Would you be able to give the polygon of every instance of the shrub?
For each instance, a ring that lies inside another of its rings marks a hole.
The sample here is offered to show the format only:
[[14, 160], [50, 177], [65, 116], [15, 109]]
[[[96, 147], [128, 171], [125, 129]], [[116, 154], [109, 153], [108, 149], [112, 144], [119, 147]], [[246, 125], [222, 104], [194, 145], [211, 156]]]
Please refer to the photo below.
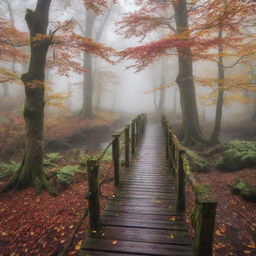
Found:
[[58, 165], [54, 162], [56, 162], [62, 158], [62, 155], [59, 153], [51, 153], [47, 154], [44, 160], [44, 165], [47, 166], [57, 167]]
[[233, 186], [232, 185], [231, 192], [238, 195], [239, 195], [245, 200], [252, 201], [256, 201], [256, 186], [254, 185], [255, 186], [246, 183], [246, 182], [240, 179], [239, 178]]
[[209, 170], [210, 165], [209, 161], [205, 160], [204, 158], [194, 151], [190, 150], [186, 150], [186, 154], [188, 155], [188, 159], [192, 166], [193, 171], [200, 172], [209, 172], [210, 168]]
[[14, 162], [16, 161], [12, 161], [9, 163], [0, 162], [0, 179], [2, 179], [8, 176], [10, 176], [14, 174], [18, 169], [20, 167], [20, 163]]
[[70, 166], [68, 165], [58, 170], [56, 174], [57, 179], [58, 183], [62, 186], [67, 186], [73, 183], [74, 182], [75, 174], [81, 171], [80, 170], [78, 167], [79, 166]]
[[224, 171], [231, 171], [240, 170], [244, 168], [256, 166], [256, 142], [244, 141], [240, 141], [236, 140], [234, 141], [230, 141], [232, 142], [226, 144], [226, 149], [223, 155], [219, 160], [217, 164], [220, 169]]

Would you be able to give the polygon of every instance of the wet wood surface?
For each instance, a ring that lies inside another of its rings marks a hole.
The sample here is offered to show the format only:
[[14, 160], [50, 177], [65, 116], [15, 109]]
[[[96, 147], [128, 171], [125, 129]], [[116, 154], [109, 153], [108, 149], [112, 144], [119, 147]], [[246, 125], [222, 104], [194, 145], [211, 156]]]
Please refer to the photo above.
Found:
[[130, 167], [124, 170], [120, 180], [121, 185], [118, 195], [110, 199], [108, 205], [101, 219], [103, 226], [103, 233], [100, 235], [87, 235], [79, 256], [101, 255], [111, 255], [115, 256], [122, 255], [166, 255], [170, 256], [187, 255], [193, 255], [191, 241], [182, 215], [176, 211], [176, 188], [174, 180], [167, 165], [165, 151], [165, 140], [162, 128], [159, 124], [148, 124], [146, 128], [144, 136], [141, 140], [137, 148], [136, 154], [131, 163]]

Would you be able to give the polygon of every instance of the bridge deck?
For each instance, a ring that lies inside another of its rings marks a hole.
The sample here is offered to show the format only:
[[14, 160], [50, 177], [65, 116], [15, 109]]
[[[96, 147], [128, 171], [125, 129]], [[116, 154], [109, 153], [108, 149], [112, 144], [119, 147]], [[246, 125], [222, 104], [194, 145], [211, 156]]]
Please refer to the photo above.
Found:
[[175, 210], [176, 197], [175, 182], [168, 169], [166, 161], [164, 135], [161, 126], [157, 124], [148, 124], [145, 131], [145, 134], [137, 150], [137, 153], [133, 160], [130, 168], [126, 170], [121, 182], [120, 192], [118, 196], [110, 200], [107, 208], [102, 217], [102, 221], [104, 228], [104, 235], [100, 237], [95, 237], [91, 236], [87, 237], [79, 255], [81, 256], [90, 255], [110, 255], [114, 256], [121, 255], [180, 255], [192, 255], [192, 248], [190, 239], [182, 215]]

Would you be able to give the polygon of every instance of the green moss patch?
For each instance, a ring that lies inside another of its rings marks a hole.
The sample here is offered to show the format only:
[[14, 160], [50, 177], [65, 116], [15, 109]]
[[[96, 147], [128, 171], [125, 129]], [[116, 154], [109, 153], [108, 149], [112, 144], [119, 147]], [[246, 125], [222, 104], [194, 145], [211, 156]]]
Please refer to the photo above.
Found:
[[232, 142], [226, 144], [226, 149], [222, 157], [218, 160], [217, 164], [220, 169], [224, 171], [231, 171], [240, 170], [244, 168], [252, 167], [256, 166], [256, 142], [244, 141], [240, 141], [236, 140], [234, 141], [230, 141]]

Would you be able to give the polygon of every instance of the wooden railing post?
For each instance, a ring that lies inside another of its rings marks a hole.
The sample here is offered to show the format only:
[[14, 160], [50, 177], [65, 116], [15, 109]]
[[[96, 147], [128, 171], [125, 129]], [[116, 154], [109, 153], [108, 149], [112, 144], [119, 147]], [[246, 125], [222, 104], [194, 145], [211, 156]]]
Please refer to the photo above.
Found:
[[139, 140], [139, 125], [138, 116], [135, 120], [136, 132], [136, 144], [138, 144]]
[[113, 134], [114, 141], [113, 139], [112, 150], [112, 157], [114, 165], [114, 185], [117, 189], [119, 186], [119, 176], [120, 162], [119, 157], [120, 159], [120, 141], [119, 143], [120, 138], [120, 134], [115, 134], [114, 136]]
[[176, 174], [177, 186], [177, 210], [181, 212], [183, 212], [185, 209], [185, 174], [183, 166], [183, 163], [182, 154], [186, 153], [184, 152], [186, 151], [182, 149], [178, 149], [178, 151], [177, 158], [178, 156], [177, 163], [178, 161], [177, 165], [178, 169]]
[[173, 166], [173, 158], [172, 153], [173, 155], [172, 139], [172, 132], [169, 128], [168, 133], [168, 142], [167, 140], [168, 144], [168, 161], [170, 169], [172, 170]]
[[87, 162], [87, 166], [88, 186], [88, 197], [89, 217], [89, 223], [90, 231], [94, 233], [99, 231], [101, 227], [100, 218], [100, 212], [99, 193], [98, 180], [99, 166], [96, 160], [88, 160]]
[[170, 158], [169, 160], [170, 152], [170, 137], [169, 130], [168, 128], [166, 135], [166, 155], [168, 163], [169, 163], [169, 162]]
[[135, 120], [133, 120], [132, 123], [131, 127], [132, 125], [131, 138], [131, 146], [132, 154], [135, 154], [136, 137], [135, 128]]
[[210, 256], [212, 255], [212, 251], [214, 232], [214, 228], [216, 212], [217, 202], [216, 200], [202, 200], [199, 198], [196, 203], [195, 216], [195, 242], [194, 255], [197, 256]]
[[140, 139], [141, 139], [143, 132], [143, 127], [142, 118], [142, 114], [140, 114], [139, 117], [139, 132], [140, 130], [139, 135]]
[[125, 166], [128, 167], [129, 167], [129, 163], [130, 147], [130, 125], [127, 125], [125, 129]]

